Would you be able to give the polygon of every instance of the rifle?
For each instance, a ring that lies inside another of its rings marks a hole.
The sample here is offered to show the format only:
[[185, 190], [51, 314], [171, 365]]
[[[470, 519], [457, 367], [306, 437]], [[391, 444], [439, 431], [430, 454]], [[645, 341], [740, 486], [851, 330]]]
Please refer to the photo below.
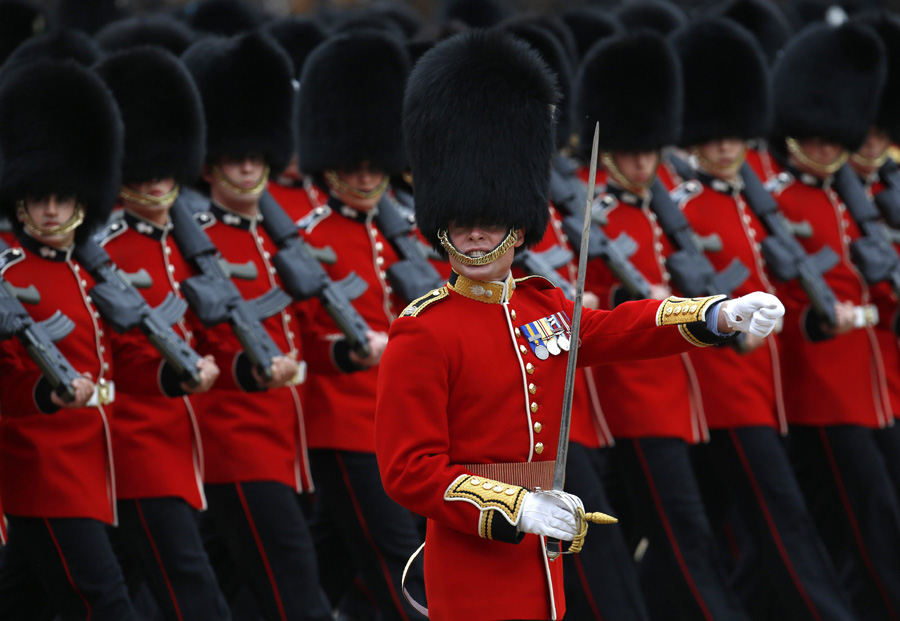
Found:
[[262, 224], [279, 249], [273, 258], [273, 263], [287, 292], [296, 300], [303, 300], [313, 297], [319, 298], [325, 309], [346, 337], [349, 345], [363, 357], [370, 355], [367, 336], [369, 327], [350, 302], [359, 297], [368, 287], [367, 283], [353, 271], [339, 282], [333, 281], [319, 263], [327, 258], [334, 262], [334, 254], [329, 249], [325, 252], [310, 247], [299, 235], [297, 226], [267, 190], [262, 195], [259, 202], [259, 209], [263, 217]]
[[558, 273], [557, 269], [568, 264], [574, 257], [573, 253], [558, 245], [554, 246], [545, 251], [540, 252], [524, 249], [519, 249], [515, 256], [513, 264], [519, 267], [528, 274], [540, 276], [548, 280], [555, 286], [562, 289], [567, 299], [574, 300], [575, 291], [573, 285]]
[[385, 194], [377, 204], [377, 213], [374, 219], [378, 228], [392, 246], [400, 259], [387, 269], [387, 275], [392, 287], [402, 299], [410, 302], [426, 294], [431, 290], [442, 287], [445, 281], [433, 266], [428, 262], [419, 242], [411, 236], [415, 229], [414, 224], [402, 216], [391, 198]]
[[158, 307], [152, 308], [112, 261], [106, 250], [93, 240], [89, 239], [76, 245], [72, 255], [92, 276], [96, 283], [89, 293], [100, 314], [118, 333], [124, 333], [138, 326], [182, 381], [192, 386], [198, 385], [201, 379], [197, 364], [200, 356], [172, 329], [172, 325], [182, 318], [187, 307], [185, 302], [170, 292]]
[[[650, 297], [650, 288], [648, 282], [628, 259], [637, 251], [637, 243], [623, 231], [614, 241], [610, 239], [599, 225], [605, 223], [605, 219], [601, 213], [592, 209], [590, 235], [588, 241], [587, 260], [598, 258], [604, 261], [613, 274], [623, 285], [632, 299], [646, 299]], [[587, 202], [587, 190], [575, 175], [575, 164], [569, 159], [557, 154], [551, 167], [550, 201], [563, 212], [563, 229], [572, 246], [574, 252], [580, 253], [585, 206]]]
[[900, 169], [894, 159], [888, 158], [879, 170], [879, 175], [885, 185], [884, 189], [874, 196], [874, 201], [884, 219], [891, 228], [900, 230]]
[[827, 244], [814, 254], [807, 254], [802, 246], [788, 229], [775, 201], [748, 164], [743, 162], [740, 172], [744, 184], [743, 195], [748, 205], [766, 229], [768, 236], [760, 245], [766, 264], [778, 279], [785, 282], [796, 279], [802, 287], [816, 312], [832, 327], [836, 324], [835, 310], [836, 298], [832, 290], [822, 276], [839, 262], [839, 257]]
[[738, 258], [734, 258], [727, 268], [718, 273], [702, 250], [698, 238], [686, 218], [675, 204], [659, 179], [655, 178], [651, 187], [650, 208], [656, 216], [661, 227], [676, 249], [666, 260], [668, 270], [676, 287], [684, 294], [690, 297], [713, 295], [723, 293], [729, 295], [749, 277], [750, 273]]
[[[25, 289], [17, 288], [0, 276], [0, 339], [4, 340], [15, 336], [25, 348], [30, 358], [34, 361], [55, 393], [65, 402], [72, 402], [76, 396], [72, 381], [82, 376], [71, 365], [54, 344], [69, 334], [75, 327], [74, 322], [58, 310], [46, 320], [35, 322], [20, 301], [36, 304], [40, 301], [40, 296], [36, 288], [32, 285]], [[14, 257], [21, 256], [22, 250], [12, 249]]]
[[260, 322], [288, 307], [292, 299], [282, 290], [277, 287], [252, 300], [245, 300], [231, 280], [232, 273], [221, 259], [218, 250], [194, 218], [185, 204], [176, 199], [170, 210], [170, 216], [173, 226], [172, 235], [183, 256], [194, 265], [200, 273], [181, 282], [181, 290], [186, 300], [205, 326], [210, 327], [228, 321], [247, 358], [259, 375], [266, 380], [272, 379], [272, 358], [282, 353]]
[[849, 165], [844, 164], [834, 175], [833, 186], [864, 236], [850, 244], [851, 257], [865, 279], [869, 284], [886, 281], [890, 283], [896, 295], [900, 296], [900, 257], [889, 241], [884, 225], [880, 220], [880, 212], [866, 195], [862, 184]]

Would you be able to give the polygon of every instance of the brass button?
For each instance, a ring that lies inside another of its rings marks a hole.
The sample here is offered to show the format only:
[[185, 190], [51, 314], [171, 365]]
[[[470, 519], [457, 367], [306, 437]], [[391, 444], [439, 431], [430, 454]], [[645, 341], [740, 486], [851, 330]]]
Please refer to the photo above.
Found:
[[692, 304], [689, 310], [690, 313], [694, 313], [697, 311], [698, 307], [696, 304]]
[[542, 454], [544, 447], [543, 443], [539, 442], [535, 445], [534, 451], [538, 454]]
[[379, 241], [380, 242], [376, 242], [375, 246], [375, 250], [378, 252], [384, 251], [383, 250], [383, 243]]
[[505, 490], [505, 494], [509, 496], [511, 496], [515, 494], [517, 489], [510, 487]]
[[480, 479], [473, 477], [470, 481], [471, 484], [477, 486], [481, 484], [481, 483]]
[[498, 484], [493, 487], [493, 491], [497, 493], [503, 492], [504, 488], [502, 485]]
[[486, 482], [481, 486], [486, 490], [491, 490], [493, 486], [494, 485], [490, 482]]
[[520, 345], [519, 347], [520, 351], [523, 355], [527, 353], [527, 347], [523, 345]]
[[532, 413], [536, 413], [539, 407], [539, 406], [536, 402], [532, 402], [530, 408]]
[[536, 392], [536, 388], [535, 384], [531, 383], [528, 386], [529, 393], [531, 394], [535, 394]]
[[521, 337], [521, 332], [519, 328], [515, 328], [514, 331], [516, 337]]
[[514, 320], [517, 318], [517, 315], [515, 310], [511, 310], [510, 313], [511, 318]]
[[527, 373], [529, 374], [533, 374], [534, 372], [534, 367], [532, 363], [527, 363], [525, 367]]
[[376, 258], [376, 263], [379, 267], [380, 266], [384, 264], [384, 257], [379, 256], [377, 257]]
[[542, 424], [539, 422], [535, 422], [533, 426], [535, 433], [540, 433], [542, 430]]

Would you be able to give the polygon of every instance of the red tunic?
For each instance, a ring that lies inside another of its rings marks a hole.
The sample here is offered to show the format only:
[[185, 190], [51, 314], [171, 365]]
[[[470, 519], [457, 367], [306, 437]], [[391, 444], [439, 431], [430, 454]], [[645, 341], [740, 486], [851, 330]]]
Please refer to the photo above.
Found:
[[[742, 354], [732, 347], [708, 348], [691, 352], [689, 356], [697, 371], [705, 412], [709, 426], [715, 430], [746, 426], [766, 426], [775, 428], [784, 433], [787, 429], [781, 386], [781, 368], [776, 338], [774, 334], [753, 352]], [[698, 180], [685, 183], [675, 193], [681, 208], [697, 234], [701, 236], [718, 235], [723, 250], [705, 253], [717, 271], [724, 269], [737, 257], [750, 271], [750, 276], [732, 295], [738, 297], [754, 291], [776, 292], [765, 269], [759, 243], [766, 237], [765, 229], [742, 197], [739, 189], [723, 181], [700, 174]], [[731, 378], [742, 378], [738, 384], [730, 383]]]
[[[304, 422], [298, 391], [292, 386], [257, 392], [245, 392], [236, 373], [236, 362], [243, 349], [227, 323], [197, 333], [198, 353], [213, 354], [222, 373], [212, 391], [194, 396], [204, 449], [204, 474], [206, 483], [228, 483], [250, 481], [276, 481], [300, 490], [312, 488], [307, 457]], [[228, 262], [240, 264], [252, 262], [258, 271], [255, 280], [232, 279], [244, 299], [253, 299], [280, 284], [270, 258], [277, 249], [256, 218], [247, 218], [212, 204], [211, 212], [214, 217], [206, 232]], [[294, 326], [296, 322], [289, 308], [266, 319], [262, 322], [273, 341], [284, 354], [302, 361], [299, 336]]]
[[[179, 496], [196, 509], [205, 507], [202, 485], [202, 447], [193, 408], [187, 396], [171, 398], [166, 392], [174, 387], [163, 385], [160, 374], [164, 364], [163, 358], [138, 328], [123, 334], [112, 334], [115, 375], [117, 388], [116, 415], [112, 427], [113, 449], [117, 474], [117, 494], [121, 499]], [[145, 268], [152, 280], [151, 288], [138, 289], [150, 305], [156, 307], [170, 293], [180, 297], [178, 281], [187, 278], [192, 272], [165, 227], [160, 227], [126, 211], [122, 220], [108, 226], [101, 235], [104, 247], [118, 266], [129, 274]], [[172, 327], [191, 345], [192, 334], [183, 319]], [[177, 385], [171, 394], [182, 394]]]
[[[699, 391], [693, 369], [686, 354], [667, 359], [643, 360], [595, 368], [594, 375], [600, 389], [600, 400], [614, 438], [666, 437], [679, 438], [689, 443], [696, 443], [708, 437]], [[671, 250], [671, 246], [652, 212], [636, 195], [616, 190], [616, 194], [605, 194], [601, 198], [608, 220], [605, 231], [612, 239], [624, 232], [637, 242], [638, 250], [630, 258], [636, 269], [642, 273], [649, 283], [668, 284], [670, 277], [665, 267], [665, 257]], [[601, 258], [589, 262], [586, 288], [599, 296], [602, 308], [614, 308], [621, 286]]]
[[[528, 534], [516, 545], [479, 537], [480, 509], [471, 503], [445, 500], [445, 492], [458, 477], [473, 473], [465, 464], [553, 462], [556, 458], [567, 356], [558, 355], [539, 360], [528, 345], [526, 325], [563, 311], [571, 318], [574, 305], [542, 278], [531, 278], [504, 285], [482, 283], [495, 290], [490, 298], [478, 297], [471, 281], [438, 290], [433, 302], [413, 303], [392, 326], [389, 343], [382, 361], [378, 390], [376, 444], [379, 465], [386, 492], [400, 504], [428, 518], [425, 554], [425, 581], [432, 621], [562, 618], [565, 610], [562, 587], [562, 562], [547, 562], [542, 539]], [[669, 356], [692, 348], [675, 328], [658, 329], [655, 322], [660, 301], [641, 301], [622, 304], [612, 312], [584, 310], [578, 366], [627, 361], [650, 356]]]
[[[86, 407], [78, 409], [61, 409], [51, 415], [40, 413], [33, 390], [42, 374], [16, 338], [0, 343], [0, 491], [6, 512], [15, 516], [58, 518], [89, 518], [115, 524], [115, 476], [111, 451], [109, 419], [112, 415], [112, 407]], [[24, 235], [20, 243], [25, 248], [6, 251], [2, 272], [5, 279], [17, 287], [37, 286], [41, 297], [39, 304], [25, 306], [36, 321], [47, 319], [57, 310], [61, 310], [77, 327], [56, 345], [77, 372], [89, 372], [94, 381], [111, 379], [110, 343], [103, 324], [87, 293], [94, 283], [89, 275], [70, 258], [70, 252], [45, 246]]]
[[[779, 296], [786, 308], [782, 338], [782, 365], [787, 416], [790, 424], [829, 425], [851, 424], [877, 428], [890, 424], [892, 418], [880, 351], [874, 329], [866, 327], [827, 340], [811, 341], [804, 322], [810, 309], [809, 302], [800, 285], [795, 281], [779, 286]], [[798, 239], [807, 251], [813, 253], [828, 244], [840, 258], [840, 263], [823, 275], [839, 301], [848, 301], [858, 305], [871, 303], [870, 290], [850, 259], [849, 244], [861, 235], [847, 210], [829, 184], [823, 185], [809, 174], [796, 179], [788, 173], [780, 173], [773, 194], [783, 214], [793, 222], [809, 221], [813, 232], [811, 237]]]

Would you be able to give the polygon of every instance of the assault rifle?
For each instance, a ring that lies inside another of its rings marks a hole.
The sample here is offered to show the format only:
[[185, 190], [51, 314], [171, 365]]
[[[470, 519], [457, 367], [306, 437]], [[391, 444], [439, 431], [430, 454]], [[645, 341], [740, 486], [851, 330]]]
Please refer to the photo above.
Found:
[[558, 245], [554, 246], [541, 253], [526, 249], [520, 249], [515, 255], [513, 264], [519, 267], [529, 275], [541, 276], [563, 291], [567, 299], [574, 300], [575, 291], [573, 285], [559, 274], [557, 270], [566, 265], [574, 258], [574, 254]]
[[823, 274], [839, 263], [839, 257], [827, 244], [814, 254], [807, 254], [803, 247], [788, 229], [775, 201], [762, 184], [749, 164], [743, 162], [740, 172], [744, 184], [743, 195], [748, 205], [766, 229], [768, 236], [760, 245], [765, 262], [776, 278], [785, 282], [796, 279], [804, 290], [817, 314], [831, 326], [836, 324], [835, 310], [836, 298], [830, 286], [824, 281]]
[[860, 181], [850, 166], [845, 164], [834, 175], [833, 186], [864, 236], [851, 243], [850, 249], [853, 260], [867, 282], [871, 284], [883, 281], [889, 281], [896, 295], [900, 296], [900, 257], [889, 241], [884, 225], [880, 220], [879, 211], [868, 198]]
[[885, 185], [884, 189], [874, 196], [874, 201], [886, 223], [893, 229], [900, 229], [900, 169], [893, 159], [888, 158], [879, 170], [879, 176]]
[[182, 294], [205, 326], [210, 327], [225, 322], [229, 323], [251, 365], [264, 380], [272, 379], [272, 358], [282, 353], [260, 322], [286, 308], [292, 299], [282, 290], [275, 288], [252, 300], [245, 300], [231, 280], [232, 274], [222, 260], [218, 251], [186, 206], [177, 199], [170, 209], [170, 216], [173, 226], [172, 235], [183, 256], [194, 265], [200, 273], [181, 282]]
[[279, 249], [273, 258], [273, 263], [287, 292], [296, 300], [304, 300], [313, 297], [319, 298], [323, 306], [345, 336], [350, 347], [365, 358], [370, 354], [367, 335], [369, 327], [351, 303], [367, 289], [368, 284], [353, 271], [340, 282], [333, 281], [319, 262], [335, 262], [334, 252], [311, 248], [299, 235], [297, 226], [267, 190], [262, 194], [259, 203], [263, 226]]
[[712, 295], [723, 293], [729, 295], [749, 277], [750, 273], [747, 267], [742, 264], [738, 258], [734, 258], [727, 268], [717, 273], [712, 264], [703, 252], [696, 235], [686, 218], [675, 204], [659, 179], [656, 178], [651, 186], [650, 208], [656, 216], [661, 227], [676, 249], [666, 260], [668, 270], [676, 287], [686, 296], [693, 297]]
[[387, 269], [387, 277], [392, 287], [403, 300], [410, 302], [426, 294], [431, 290], [442, 287], [445, 281], [428, 261], [420, 243], [412, 235], [415, 229], [414, 224], [402, 216], [391, 198], [386, 193], [377, 204], [377, 213], [374, 219], [376, 225], [392, 246], [400, 259]]
[[95, 286], [88, 292], [101, 315], [117, 332], [124, 333], [136, 327], [142, 331], [180, 379], [192, 386], [198, 385], [201, 379], [197, 364], [200, 356], [172, 329], [172, 325], [182, 318], [187, 307], [185, 302], [170, 292], [157, 308], [151, 307], [127, 278], [116, 266], [104, 248], [91, 238], [75, 245], [73, 256], [91, 275], [96, 282]]
[[[72, 402], [76, 396], [72, 381], [82, 376], [71, 365], [54, 344], [69, 334], [75, 327], [74, 322], [58, 310], [50, 318], [36, 323], [22, 305], [21, 301], [36, 304], [40, 301], [40, 295], [33, 285], [23, 289], [15, 287], [0, 276], [0, 339], [4, 340], [15, 336], [21, 342], [29, 356], [39, 368], [55, 393], [65, 402]], [[23, 250], [12, 248], [13, 257], [20, 256]]]

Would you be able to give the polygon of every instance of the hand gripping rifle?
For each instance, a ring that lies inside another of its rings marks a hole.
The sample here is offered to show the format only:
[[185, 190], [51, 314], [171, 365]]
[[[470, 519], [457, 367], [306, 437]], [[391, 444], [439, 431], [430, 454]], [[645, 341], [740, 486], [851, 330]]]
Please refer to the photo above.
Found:
[[[624, 287], [632, 299], [645, 299], [650, 297], [650, 286], [643, 276], [628, 259], [637, 251], [637, 243], [624, 232], [612, 241], [599, 226], [606, 223], [601, 213], [594, 212], [592, 206], [593, 200], [588, 201], [589, 194], [574, 172], [574, 162], [558, 154], [554, 159], [551, 168], [550, 201], [563, 212], [563, 229], [574, 251], [580, 253], [584, 215], [587, 210], [591, 212], [591, 225], [587, 255], [588, 260], [600, 258]], [[572, 300], [567, 290], [566, 295]]]
[[100, 314], [120, 334], [137, 327], [142, 331], [180, 379], [192, 386], [198, 385], [201, 379], [197, 364], [200, 356], [172, 329], [172, 325], [183, 317], [187, 304], [170, 292], [157, 308], [151, 307], [128, 279], [116, 266], [104, 248], [91, 238], [75, 245], [73, 256], [91, 275], [97, 284], [88, 292]]
[[[76, 396], [72, 381], [82, 376], [71, 365], [54, 344], [69, 334], [75, 327], [74, 322], [58, 310], [49, 318], [40, 322], [35, 322], [20, 301], [36, 304], [40, 301], [40, 296], [33, 284], [25, 289], [17, 288], [0, 276], [0, 341], [16, 336], [25, 348], [29, 356], [39, 368], [55, 393], [65, 402], [72, 402]], [[22, 250], [12, 249], [13, 258], [21, 256]]]
[[391, 198], [386, 193], [377, 204], [377, 213], [374, 219], [376, 225], [392, 246], [400, 259], [387, 269], [387, 277], [392, 287], [403, 300], [410, 302], [426, 294], [432, 290], [443, 286], [445, 282], [435, 268], [429, 263], [420, 243], [412, 235], [415, 229], [414, 224], [402, 216]]
[[740, 171], [744, 186], [743, 195], [748, 205], [766, 229], [768, 236], [761, 244], [762, 253], [767, 266], [778, 279], [785, 282], [796, 279], [805, 291], [816, 313], [832, 327], [836, 322], [835, 311], [836, 297], [822, 275], [839, 262], [839, 258], [829, 246], [823, 246], [816, 254], [807, 254], [803, 247], [796, 238], [788, 229], [775, 201], [762, 184], [750, 166], [744, 161]]
[[330, 248], [322, 250], [310, 247], [299, 235], [297, 226], [267, 190], [262, 194], [259, 204], [263, 226], [279, 249], [273, 258], [273, 263], [287, 292], [297, 301], [318, 297], [325, 309], [346, 337], [350, 347], [364, 357], [369, 355], [367, 334], [369, 327], [351, 303], [367, 289], [368, 284], [353, 271], [339, 282], [333, 281], [319, 262], [334, 262], [335, 258]]
[[283, 354], [262, 325], [261, 321], [278, 313], [289, 305], [292, 300], [282, 289], [274, 288], [252, 300], [245, 300], [231, 279], [232, 274], [226, 270], [218, 251], [186, 206], [177, 199], [169, 211], [173, 227], [172, 235], [183, 256], [194, 265], [200, 273], [181, 282], [181, 291], [188, 303], [206, 327], [210, 327], [225, 322], [229, 323], [251, 365], [264, 380], [272, 379], [272, 358]]
[[880, 220], [880, 213], [866, 195], [862, 184], [850, 166], [845, 164], [834, 174], [833, 187], [856, 223], [863, 236], [850, 244], [851, 257], [867, 282], [871, 284], [883, 281], [889, 281], [896, 295], [900, 296], [900, 258], [890, 242], [884, 225]]
[[749, 277], [750, 271], [735, 257], [726, 269], [717, 273], [699, 245], [698, 238], [684, 215], [673, 201], [660, 180], [656, 178], [651, 186], [650, 208], [656, 216], [661, 227], [676, 249], [666, 260], [668, 270], [676, 287], [686, 296], [693, 297], [720, 294], [729, 295]]

